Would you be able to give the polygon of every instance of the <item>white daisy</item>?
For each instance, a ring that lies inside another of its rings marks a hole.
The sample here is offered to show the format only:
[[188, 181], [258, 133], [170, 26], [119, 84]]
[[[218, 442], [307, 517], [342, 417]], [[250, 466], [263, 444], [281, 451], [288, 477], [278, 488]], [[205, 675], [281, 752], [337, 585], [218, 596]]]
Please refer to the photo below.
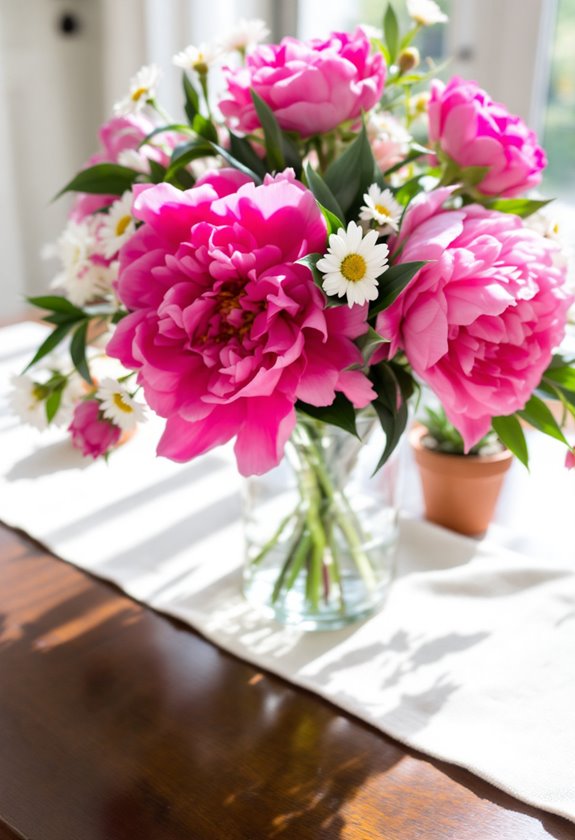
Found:
[[366, 36], [371, 40], [375, 40], [380, 41], [383, 39], [383, 32], [381, 28], [368, 24], [360, 23], [358, 28], [362, 30]]
[[172, 61], [174, 65], [185, 70], [193, 70], [200, 74], [206, 74], [213, 65], [218, 61], [222, 54], [222, 48], [217, 44], [209, 44], [203, 43], [198, 46], [190, 45], [184, 50], [174, 55]]
[[90, 261], [77, 272], [63, 272], [55, 278], [52, 285], [63, 289], [68, 299], [75, 305], [81, 307], [87, 304], [109, 297], [113, 290], [113, 284], [117, 277], [118, 271], [117, 262], [108, 266]]
[[[55, 364], [47, 368], [36, 370], [34, 379], [26, 374], [11, 377], [12, 391], [9, 398], [12, 408], [23, 422], [42, 431], [48, 427], [48, 422], [46, 412], [46, 400], [55, 389], [54, 379], [61, 373], [62, 364]], [[74, 406], [85, 393], [85, 386], [79, 376], [73, 374], [66, 379], [59, 375], [58, 387], [64, 385], [58, 410], [52, 419], [51, 424], [60, 427], [67, 426], [70, 422]]]
[[118, 164], [147, 175], [150, 173], [150, 167], [149, 158], [142, 153], [134, 149], [125, 149], [120, 152], [118, 156]]
[[443, 23], [447, 22], [448, 18], [441, 10], [437, 3], [432, 0], [407, 0], [407, 6], [408, 14], [415, 23], [421, 26], [430, 26], [439, 23]]
[[160, 75], [160, 71], [157, 65], [153, 64], [142, 67], [130, 80], [129, 92], [128, 96], [114, 105], [114, 113], [119, 116], [124, 116], [136, 113], [140, 111], [146, 106], [147, 102], [155, 96], [155, 91]]
[[264, 40], [270, 35], [270, 31], [263, 20], [259, 19], [245, 19], [241, 18], [233, 30], [222, 38], [220, 42], [223, 49], [227, 51], [237, 51], [244, 53], [258, 43]]
[[101, 410], [105, 418], [110, 420], [124, 431], [128, 431], [134, 429], [138, 422], [145, 421], [144, 405], [135, 401], [124, 386], [116, 380], [108, 377], [102, 380], [96, 393], [96, 398], [101, 401]]
[[374, 183], [369, 188], [367, 193], [363, 195], [365, 204], [361, 207], [360, 214], [360, 219], [369, 223], [374, 222], [378, 225], [381, 233], [387, 233], [398, 230], [399, 222], [403, 209], [401, 205], [396, 201], [392, 193], [389, 189], [382, 190], [378, 185]]
[[116, 255], [124, 243], [132, 236], [136, 229], [135, 221], [132, 215], [133, 196], [129, 189], [116, 201], [111, 205], [108, 213], [102, 217], [102, 223], [98, 231], [98, 238], [101, 244], [103, 254], [106, 259], [110, 259]]
[[350, 308], [355, 304], [363, 304], [367, 301], [374, 300], [378, 297], [378, 278], [387, 268], [388, 247], [384, 244], [377, 244], [378, 232], [372, 229], [364, 237], [362, 228], [353, 221], [350, 221], [346, 231], [341, 227], [336, 234], [330, 234], [328, 252], [317, 262], [317, 268], [324, 276], [322, 287], [327, 295], [347, 296], [347, 301]]
[[94, 245], [93, 229], [88, 220], [80, 222], [70, 221], [57, 241], [56, 246], [56, 254], [60, 259], [65, 272], [75, 272], [81, 269], [88, 261]]
[[10, 405], [13, 410], [23, 422], [40, 430], [46, 429], [48, 425], [46, 414], [45, 403], [47, 395], [47, 389], [40, 383], [34, 381], [30, 376], [25, 374], [11, 377], [12, 391], [9, 396]]

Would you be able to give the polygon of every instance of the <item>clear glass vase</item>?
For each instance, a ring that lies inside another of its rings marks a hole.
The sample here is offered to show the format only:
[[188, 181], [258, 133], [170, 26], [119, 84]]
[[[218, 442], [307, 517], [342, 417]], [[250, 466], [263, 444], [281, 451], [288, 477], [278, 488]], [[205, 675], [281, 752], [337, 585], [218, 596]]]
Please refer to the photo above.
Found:
[[374, 477], [373, 472], [384, 448], [385, 438], [375, 414], [359, 415], [357, 426], [359, 439], [341, 429], [308, 418], [300, 419], [286, 448], [286, 454], [279, 467], [262, 476], [247, 478], [244, 487], [244, 519], [246, 546], [243, 588], [248, 599], [281, 622], [300, 625], [304, 629], [334, 629], [368, 616], [380, 606], [386, 595], [392, 578], [397, 537], [396, 487], [398, 463], [394, 455]]

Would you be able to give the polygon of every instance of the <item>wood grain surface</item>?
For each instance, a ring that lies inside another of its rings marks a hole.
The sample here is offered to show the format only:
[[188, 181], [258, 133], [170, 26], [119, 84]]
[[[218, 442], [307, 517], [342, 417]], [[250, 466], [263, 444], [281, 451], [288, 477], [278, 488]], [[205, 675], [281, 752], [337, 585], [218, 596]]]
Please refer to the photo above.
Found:
[[0, 526], [0, 840], [265, 840], [269, 838], [304, 840], [531, 840], [575, 838], [575, 825], [525, 805], [461, 769], [424, 758], [318, 698], [227, 655], [183, 625], [139, 605], [110, 586], [57, 559], [20, 534]]

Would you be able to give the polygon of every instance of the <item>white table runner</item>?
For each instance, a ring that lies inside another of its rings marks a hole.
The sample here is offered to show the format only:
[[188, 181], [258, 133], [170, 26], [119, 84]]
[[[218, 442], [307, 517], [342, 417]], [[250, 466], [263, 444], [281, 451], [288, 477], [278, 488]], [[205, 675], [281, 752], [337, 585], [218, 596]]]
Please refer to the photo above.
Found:
[[[61, 557], [119, 585], [127, 593], [157, 609], [188, 622], [221, 647], [322, 696], [415, 749], [462, 766], [522, 800], [575, 821], [575, 541], [571, 524], [575, 515], [575, 474], [562, 470], [562, 448], [545, 442], [536, 446], [531, 476], [514, 466], [494, 525], [484, 541], [464, 539], [407, 515], [402, 522], [397, 579], [382, 611], [369, 621], [340, 631], [309, 634], [262, 619], [239, 594], [242, 543], [237, 477], [229, 449], [217, 450], [192, 463], [180, 466], [153, 456], [161, 425], [150, 421], [130, 444], [118, 451], [107, 464], [84, 461], [58, 430], [41, 434], [21, 424], [3, 404], [0, 413], [0, 519], [38, 538]], [[19, 372], [31, 354], [42, 327], [22, 325], [0, 330], [0, 394], [6, 395], [9, 373]], [[419, 500], [416, 478], [408, 475], [403, 503], [417, 515]]]

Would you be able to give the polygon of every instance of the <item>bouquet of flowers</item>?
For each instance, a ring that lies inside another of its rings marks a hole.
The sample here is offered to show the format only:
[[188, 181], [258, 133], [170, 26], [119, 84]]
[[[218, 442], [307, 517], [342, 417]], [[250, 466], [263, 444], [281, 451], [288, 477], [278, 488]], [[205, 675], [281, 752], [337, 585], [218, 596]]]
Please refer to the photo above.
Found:
[[[404, 32], [390, 3], [384, 14], [382, 32], [363, 27], [304, 42], [288, 36], [278, 44], [261, 43], [268, 34], [262, 21], [242, 22], [234, 34], [215, 46], [189, 47], [173, 59], [183, 70], [184, 121], [168, 118], [156, 100], [157, 68], [145, 67], [132, 79], [128, 95], [100, 131], [101, 148], [62, 190], [76, 196], [57, 248], [63, 267], [55, 281], [60, 293], [30, 299], [53, 329], [28, 366], [45, 373], [26, 373], [16, 380], [17, 402], [35, 421], [68, 424], [73, 444], [92, 457], [106, 456], [143, 416], [143, 401], [166, 422], [157, 453], [184, 462], [233, 439], [239, 473], [261, 475], [279, 465], [288, 441], [300, 440], [312, 478], [302, 485], [297, 509], [279, 523], [255, 560], [283, 543], [285, 562], [273, 594], [292, 588], [302, 568], [307, 573], [306, 598], [314, 606], [342, 583], [338, 557], [348, 548], [366, 581], [370, 575], [353, 510], [324, 473], [321, 437], [325, 428], [338, 427], [347, 438], [358, 434], [358, 420], [370, 412], [386, 438], [372, 473], [388, 460], [407, 427], [409, 401], [423, 382], [436, 396], [469, 449], [491, 429], [527, 465], [524, 423], [564, 442], [569, 466], [575, 457], [547, 401], [554, 400], [575, 416], [575, 363], [558, 353], [573, 298], [566, 288], [566, 265], [558, 241], [533, 227], [528, 219], [548, 202], [526, 196], [539, 182], [547, 159], [533, 132], [474, 83], [456, 77], [443, 84], [431, 64], [423, 70], [414, 40], [420, 29], [446, 20], [433, 0], [406, 0], [411, 22]], [[107, 355], [122, 364], [121, 375], [99, 381], [92, 374], [89, 338], [95, 327]], [[71, 366], [44, 364], [64, 340], [69, 341]], [[223, 64], [223, 90], [213, 90], [214, 65]]]

